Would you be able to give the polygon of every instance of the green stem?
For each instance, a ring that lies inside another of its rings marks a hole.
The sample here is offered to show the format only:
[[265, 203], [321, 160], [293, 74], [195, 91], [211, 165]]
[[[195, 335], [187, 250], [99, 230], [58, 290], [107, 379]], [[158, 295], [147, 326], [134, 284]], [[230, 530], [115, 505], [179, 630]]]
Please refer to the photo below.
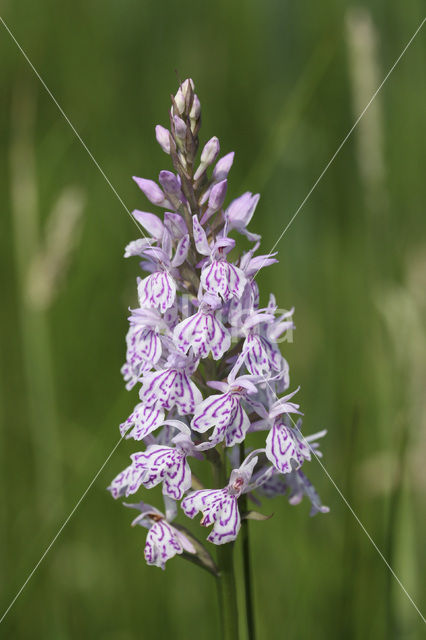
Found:
[[[247, 627], [248, 633], [248, 640], [255, 640], [256, 635], [255, 630], [254, 610], [253, 601], [253, 593], [251, 573], [250, 545], [249, 534], [249, 523], [247, 519], [243, 519], [241, 528], [242, 540], [243, 569], [244, 581]], [[240, 497], [240, 505], [242, 513], [247, 513], [247, 498], [245, 494]]]
[[220, 631], [222, 637], [224, 634], [225, 624], [223, 612], [223, 593], [222, 584], [219, 576], [218, 578], [217, 576], [216, 580], [218, 600], [218, 609], [219, 613]]
[[236, 592], [236, 585], [234, 567], [234, 560], [233, 556], [234, 548], [234, 543], [228, 543], [223, 545], [218, 546], [217, 558], [220, 574], [218, 578], [219, 605], [221, 608], [221, 619], [222, 627], [221, 640], [238, 640], [239, 635], [238, 622], [238, 610]]
[[[239, 635], [238, 620], [238, 610], [235, 575], [234, 564], [234, 543], [228, 543], [217, 547], [217, 564], [219, 571], [219, 577], [217, 578], [218, 588], [218, 593], [221, 627], [221, 640], [238, 640]], [[226, 467], [225, 460], [220, 457], [213, 466], [215, 479], [217, 486], [224, 486], [226, 479]]]
[[[253, 596], [251, 569], [250, 548], [249, 529], [249, 521], [244, 517], [241, 527], [242, 543], [243, 567], [243, 573], [245, 596], [246, 615], [248, 636], [248, 640], [255, 640], [255, 626]], [[247, 495], [243, 494], [239, 499], [240, 507], [240, 512], [244, 514], [248, 512]], [[245, 458], [245, 452], [244, 441], [240, 445], [240, 457], [241, 463]]]

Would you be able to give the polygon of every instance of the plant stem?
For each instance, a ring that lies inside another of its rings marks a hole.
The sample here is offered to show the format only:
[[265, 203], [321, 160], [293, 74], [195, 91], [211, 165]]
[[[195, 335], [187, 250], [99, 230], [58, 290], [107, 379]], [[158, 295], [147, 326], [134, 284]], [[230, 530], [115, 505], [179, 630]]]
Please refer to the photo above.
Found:
[[[221, 625], [221, 640], [238, 640], [239, 635], [238, 620], [238, 610], [234, 564], [234, 543], [229, 543], [217, 546], [217, 564], [220, 574], [217, 579], [218, 589], [218, 595]], [[224, 486], [226, 479], [226, 469], [225, 460], [220, 457], [213, 466], [215, 479], [219, 486]]]
[[[249, 523], [247, 519], [243, 519], [241, 528], [242, 540], [243, 569], [244, 579], [245, 598], [247, 627], [249, 640], [256, 640], [255, 628], [252, 582], [251, 575], [250, 545], [249, 542]], [[247, 512], [247, 498], [245, 494], [240, 497], [241, 510], [243, 513]]]
[[[251, 571], [250, 547], [249, 530], [249, 524], [248, 520], [244, 518], [241, 525], [242, 543], [243, 567], [243, 573], [245, 596], [246, 616], [248, 636], [248, 640], [255, 640], [256, 635], [255, 630], [254, 608], [253, 601], [253, 593]], [[242, 514], [247, 513], [248, 509], [247, 500], [247, 495], [243, 494], [240, 498], [240, 510]], [[240, 461], [244, 460], [245, 456], [245, 452], [244, 443], [240, 443]]]
[[223, 611], [223, 593], [222, 584], [220, 576], [216, 578], [216, 582], [218, 599], [219, 622], [220, 624], [220, 632], [221, 636], [224, 636], [225, 628], [225, 623]]
[[218, 578], [219, 604], [221, 608], [221, 619], [222, 627], [221, 640], [238, 640], [239, 635], [238, 624], [238, 612], [236, 592], [236, 586], [233, 555], [234, 547], [234, 543], [228, 543], [223, 545], [218, 546], [217, 555], [217, 563], [219, 567], [220, 575]]

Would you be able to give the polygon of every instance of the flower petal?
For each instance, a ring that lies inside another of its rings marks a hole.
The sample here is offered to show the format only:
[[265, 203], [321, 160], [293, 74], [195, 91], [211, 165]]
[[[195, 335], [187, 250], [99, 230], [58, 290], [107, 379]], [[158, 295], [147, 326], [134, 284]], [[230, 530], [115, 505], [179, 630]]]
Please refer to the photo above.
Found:
[[210, 254], [210, 250], [206, 234], [199, 221], [197, 216], [195, 214], [193, 217], [193, 232], [194, 240], [196, 247], [197, 251], [202, 255], [208, 256]]
[[191, 422], [191, 426], [195, 431], [203, 433], [209, 429], [214, 427], [217, 431], [226, 429], [232, 418], [235, 405], [238, 401], [229, 393], [210, 396], [204, 400], [196, 407], [195, 414]]
[[161, 189], [154, 181], [134, 176], [133, 179], [139, 187], [143, 192], [150, 202], [158, 206], [166, 208], [172, 208], [171, 203], [167, 199]]
[[175, 327], [174, 332], [174, 340], [176, 345], [183, 353], [187, 353], [190, 348], [192, 348], [195, 358], [206, 358], [211, 352], [215, 360], [220, 359], [230, 346], [231, 340], [229, 332], [217, 318], [213, 312], [209, 313], [199, 312], [184, 320]]
[[234, 158], [234, 152], [230, 152], [218, 160], [215, 167], [213, 171], [212, 178], [215, 182], [221, 181], [227, 177], [232, 166]]
[[143, 256], [145, 251], [147, 247], [151, 246], [152, 240], [151, 238], [139, 238], [138, 240], [132, 241], [126, 245], [125, 250], [124, 257], [126, 258], [136, 256]]
[[250, 425], [250, 420], [238, 401], [236, 402], [232, 413], [229, 425], [226, 431], [225, 442], [226, 446], [230, 447], [243, 441]]
[[141, 307], [146, 307], [159, 308], [161, 313], [165, 313], [167, 309], [173, 305], [176, 295], [176, 283], [170, 274], [165, 271], [158, 271], [139, 281], [138, 288], [139, 303]]
[[150, 373], [143, 377], [143, 385], [140, 394], [141, 400], [150, 406], [162, 406], [164, 409], [169, 410], [176, 406], [179, 414], [184, 415], [194, 412], [197, 405], [201, 403], [202, 399], [201, 393], [184, 370], [168, 369]]
[[177, 267], [181, 266], [186, 259], [188, 254], [190, 243], [189, 235], [185, 235], [185, 236], [181, 238], [176, 249], [174, 257], [172, 261], [172, 266]]
[[225, 216], [229, 225], [229, 229], [235, 229], [240, 230], [244, 229], [251, 220], [260, 197], [259, 193], [253, 196], [250, 192], [245, 192], [244, 194], [232, 201], [225, 212]]
[[[303, 494], [307, 496], [311, 503], [311, 508], [310, 515], [313, 516], [317, 513], [327, 513], [330, 511], [329, 507], [322, 505], [320, 498], [314, 487], [305, 474], [299, 470], [293, 473], [297, 479], [298, 489], [303, 492]], [[294, 487], [292, 488], [289, 499], [290, 504], [295, 504], [296, 491]]]
[[135, 374], [139, 376], [146, 371], [148, 371], [157, 363], [161, 356], [162, 350], [162, 346], [160, 337], [155, 329], [133, 325], [130, 328], [126, 337], [127, 347], [127, 351], [126, 358], [127, 362], [131, 367]]
[[164, 217], [164, 225], [169, 231], [171, 235], [174, 239], [179, 239], [188, 233], [188, 229], [186, 224], [184, 220], [180, 214], [169, 212], [165, 212]]
[[200, 512], [204, 515], [200, 523], [204, 526], [209, 526], [214, 523], [218, 512], [221, 508], [222, 503], [227, 493], [227, 489], [221, 489], [217, 490], [201, 490], [192, 492], [187, 496], [184, 499], [181, 504], [181, 507], [186, 515], [192, 519]]
[[299, 468], [305, 460], [311, 460], [309, 448], [295, 430], [280, 423], [275, 423], [267, 437], [266, 444], [266, 456], [280, 473], [289, 473], [295, 469]]
[[272, 348], [270, 344], [266, 339], [259, 335], [250, 333], [246, 338], [242, 350], [244, 357], [245, 363], [250, 374], [255, 375], [259, 375], [270, 374], [272, 365], [275, 360]]
[[300, 387], [299, 386], [296, 390], [277, 400], [272, 406], [269, 414], [271, 418], [275, 418], [283, 414], [288, 413], [296, 413], [302, 415], [299, 409], [299, 405], [295, 403], [288, 401], [299, 391]]
[[141, 224], [146, 231], [154, 238], [161, 241], [163, 235], [164, 229], [163, 223], [157, 215], [151, 213], [138, 210], [133, 210], [132, 215], [139, 224]]
[[170, 132], [161, 125], [156, 125], [155, 129], [156, 137], [157, 141], [162, 148], [165, 153], [170, 154]]
[[133, 463], [116, 476], [108, 488], [114, 498], [116, 499], [123, 496], [127, 496], [136, 492], [142, 484], [145, 472], [143, 469], [138, 469]]
[[182, 544], [176, 533], [174, 527], [163, 520], [154, 523], [148, 532], [144, 552], [145, 559], [148, 565], [152, 565], [157, 566], [164, 570], [166, 561], [178, 554], [182, 554], [183, 550]]
[[191, 485], [191, 472], [184, 453], [178, 448], [173, 448], [156, 445], [149, 446], [144, 454], [138, 456], [137, 463], [137, 467], [145, 470], [145, 474], [143, 480], [143, 485], [148, 489], [155, 487], [158, 484], [163, 483], [163, 494], [176, 500], [180, 500]]
[[234, 541], [237, 537], [241, 524], [241, 520], [238, 508], [237, 498], [232, 495], [226, 495], [222, 501], [221, 508], [215, 521], [213, 529], [207, 539], [214, 544], [219, 545]]
[[247, 282], [245, 274], [238, 267], [223, 260], [214, 260], [203, 268], [201, 275], [201, 284], [205, 290], [219, 295], [226, 301], [236, 298], [240, 298], [243, 294]]
[[[123, 437], [127, 433], [126, 438], [132, 438], [138, 441], [144, 438], [161, 426], [164, 422], [165, 413], [162, 408], [151, 407], [147, 406], [142, 403], [138, 403], [126, 421], [120, 425], [120, 432]], [[129, 433], [129, 429], [133, 426], [133, 428]]]

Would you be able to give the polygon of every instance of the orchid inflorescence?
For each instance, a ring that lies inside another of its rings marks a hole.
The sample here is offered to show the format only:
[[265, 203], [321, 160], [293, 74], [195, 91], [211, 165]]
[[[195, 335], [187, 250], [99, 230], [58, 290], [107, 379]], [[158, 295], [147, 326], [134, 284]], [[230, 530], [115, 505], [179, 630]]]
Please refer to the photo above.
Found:
[[[145, 503], [124, 504], [141, 512], [133, 522], [148, 529], [145, 550], [146, 563], [164, 568], [167, 560], [179, 553], [214, 572], [214, 563], [209, 553], [184, 526], [174, 523], [179, 500], [182, 512], [191, 519], [200, 513], [202, 526], [212, 527], [207, 539], [218, 546], [236, 540], [243, 518], [250, 517], [250, 512], [239, 513], [239, 497], [247, 495], [259, 504], [258, 494], [269, 497], [287, 493], [290, 504], [298, 504], [306, 495], [312, 504], [311, 514], [328, 511], [300, 468], [313, 455], [321, 456], [316, 441], [325, 431], [303, 438], [299, 406], [291, 400], [297, 391], [289, 392], [289, 367], [278, 346], [279, 339], [294, 328], [291, 311], [280, 311], [272, 294], [266, 307], [261, 308], [255, 276], [260, 269], [277, 262], [274, 254], [256, 255], [261, 237], [246, 230], [260, 197], [247, 192], [224, 207], [228, 175], [235, 155], [232, 151], [218, 160], [219, 140], [214, 136], [204, 146], [197, 166], [198, 133], [201, 125], [199, 101], [190, 78], [181, 84], [170, 109], [170, 131], [157, 124], [155, 137], [164, 151], [171, 156], [175, 173], [161, 170], [158, 183], [135, 176], [134, 180], [151, 203], [165, 210], [163, 218], [136, 209], [132, 215], [148, 234], [126, 246], [125, 257], [137, 256], [147, 276], [137, 281], [139, 307], [131, 310], [125, 365], [121, 368], [128, 390], [140, 383], [140, 401], [120, 428], [121, 436], [145, 443], [145, 450], [131, 454], [131, 464], [112, 481], [109, 489], [114, 498], [127, 497], [144, 487], [148, 489], [161, 484], [165, 505], [164, 513]], [[208, 461], [218, 473], [215, 478], [226, 478], [225, 485], [206, 490], [191, 472], [190, 458]], [[253, 246], [244, 253], [231, 259], [236, 244], [231, 232], [243, 234]], [[249, 450], [246, 441], [253, 432], [267, 432], [264, 448]], [[290, 414], [299, 416], [296, 424]]]

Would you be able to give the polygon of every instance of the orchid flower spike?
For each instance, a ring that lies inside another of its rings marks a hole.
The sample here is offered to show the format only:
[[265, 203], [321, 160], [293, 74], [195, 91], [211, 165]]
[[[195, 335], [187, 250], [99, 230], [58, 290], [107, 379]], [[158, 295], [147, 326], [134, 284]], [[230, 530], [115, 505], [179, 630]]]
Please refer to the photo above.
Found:
[[[254, 215], [261, 196], [247, 192], [229, 202], [228, 180], [235, 153], [227, 151], [219, 159], [220, 145], [217, 136], [200, 146], [201, 107], [192, 79], [181, 82], [172, 100], [168, 123], [155, 126], [155, 138], [173, 165], [159, 173], [158, 181], [137, 177], [133, 178], [141, 193], [160, 213], [136, 209], [131, 214], [144, 235], [127, 243], [124, 256], [137, 258], [137, 304], [130, 311], [124, 363], [121, 370], [127, 390], [139, 393], [134, 408], [119, 427], [122, 438], [139, 443], [126, 468], [116, 474], [108, 488], [115, 500], [144, 494], [157, 486], [165, 502], [165, 513], [143, 502], [125, 505], [140, 512], [133, 523], [148, 529], [144, 553], [147, 563], [164, 569], [167, 560], [177, 555], [188, 559], [218, 576], [220, 572], [206, 547], [189, 532], [178, 519], [201, 513], [201, 526], [212, 527], [207, 540], [218, 546], [234, 541], [247, 514], [245, 499], [285, 494], [291, 504], [299, 504], [305, 495], [312, 505], [311, 514], [327, 512], [301, 467], [315, 456], [322, 456], [317, 440], [325, 435], [325, 430], [308, 437], [302, 436], [301, 409], [293, 398], [298, 389], [290, 392], [289, 365], [278, 343], [285, 332], [294, 330], [293, 309], [282, 311], [273, 295], [260, 290], [255, 278], [259, 270], [278, 263], [275, 253], [259, 254], [261, 235]], [[194, 472], [203, 466], [213, 466], [216, 478], [229, 478], [225, 486], [204, 487]], [[242, 234], [252, 245], [241, 253], [236, 241]], [[263, 440], [259, 450], [249, 441], [253, 438]], [[260, 299], [269, 301], [261, 307]]]

